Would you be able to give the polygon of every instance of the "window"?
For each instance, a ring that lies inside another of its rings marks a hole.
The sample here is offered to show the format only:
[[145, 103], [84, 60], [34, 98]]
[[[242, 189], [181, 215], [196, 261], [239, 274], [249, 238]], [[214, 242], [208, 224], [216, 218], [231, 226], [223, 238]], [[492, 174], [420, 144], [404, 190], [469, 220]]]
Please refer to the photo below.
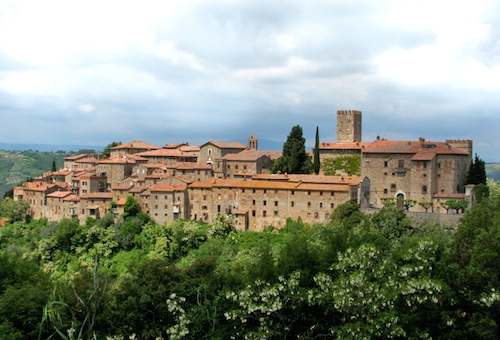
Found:
[[267, 192], [266, 188], [265, 190], [264, 188], [264, 194], [268, 193]]
[[253, 193], [256, 193], [256, 191], [257, 190], [253, 189]]
[[256, 200], [253, 200], [252, 203], [254, 205], [256, 205]]
[[319, 218], [319, 213], [317, 212], [314, 213], [314, 218], [317, 218], [315, 219]]
[[423, 185], [422, 188], [422, 192], [423, 194], [427, 194], [428, 189], [426, 185]]
[[263, 202], [264, 207], [265, 206], [267, 205], [267, 201], [265, 199]]
[[388, 168], [386, 167], [388, 167], [388, 162], [386, 159], [384, 162], [384, 167]]
[[324, 203], [320, 202], [319, 207], [322, 208], [323, 208], [323, 204]]
[[252, 216], [255, 217], [256, 215], [256, 210], [252, 210]]
[[308, 195], [311, 195], [311, 191], [308, 191]]
[[404, 160], [398, 160], [398, 167], [400, 168], [404, 168]]
[[311, 206], [311, 202], [308, 202], [308, 206], [310, 209]]
[[235, 169], [238, 170], [239, 168], [239, 166], [237, 165], [235, 165]]
[[205, 195], [203, 195], [203, 200], [207, 200], [207, 196]]
[[275, 201], [274, 203], [277, 208], [278, 205], [278, 201]]
[[221, 211], [221, 207], [219, 204], [217, 207], [217, 212], [220, 213]]
[[332, 196], [334, 196], [334, 192], [332, 190], [331, 195]]
[[320, 192], [320, 196], [323, 196], [323, 192], [321, 190]]
[[291, 201], [291, 207], [294, 207], [294, 201]]
[[245, 166], [244, 164], [243, 169], [246, 170], [247, 168], [246, 164]]
[[274, 212], [274, 216], [279, 216], [279, 214], [278, 210], [275, 210]]
[[386, 187], [384, 190], [384, 194], [387, 194], [388, 193], [388, 189]]
[[396, 190], [396, 184], [392, 183], [394, 184], [391, 184], [391, 192], [395, 192]]
[[331, 207], [333, 209], [334, 207], [334, 203], [331, 203], [330, 205], [330, 209]]
[[241, 192], [244, 193], [245, 193], [245, 189], [242, 189]]
[[423, 163], [423, 168], [426, 169], [427, 169], [427, 163], [425, 160]]
[[159, 199], [158, 198], [157, 194], [156, 196], [155, 194], [155, 200]]
[[267, 216], [267, 211], [264, 210], [262, 214], [264, 218], [265, 217]]
[[231, 168], [229, 164], [227, 165], [227, 169], [230, 169]]
[[294, 195], [295, 191], [291, 191], [291, 195]]
[[438, 162], [437, 165], [438, 169], [442, 168], [441, 167], [441, 162]]

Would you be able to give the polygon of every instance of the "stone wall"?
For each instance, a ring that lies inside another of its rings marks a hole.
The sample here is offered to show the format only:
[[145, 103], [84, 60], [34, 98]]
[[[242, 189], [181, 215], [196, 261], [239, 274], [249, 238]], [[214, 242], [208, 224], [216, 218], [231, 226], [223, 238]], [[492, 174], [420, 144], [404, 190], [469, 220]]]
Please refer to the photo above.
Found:
[[360, 111], [350, 110], [341, 111], [337, 111], [337, 131], [336, 129], [337, 142], [360, 142], [362, 139], [362, 114]]

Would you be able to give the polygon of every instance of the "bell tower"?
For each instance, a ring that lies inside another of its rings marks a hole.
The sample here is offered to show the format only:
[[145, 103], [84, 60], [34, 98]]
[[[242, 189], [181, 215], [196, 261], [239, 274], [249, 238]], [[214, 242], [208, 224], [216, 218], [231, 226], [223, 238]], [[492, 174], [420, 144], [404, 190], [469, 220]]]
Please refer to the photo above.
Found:
[[258, 148], [258, 141], [254, 134], [249, 137], [248, 144], [248, 148], [252, 150], [257, 150]]

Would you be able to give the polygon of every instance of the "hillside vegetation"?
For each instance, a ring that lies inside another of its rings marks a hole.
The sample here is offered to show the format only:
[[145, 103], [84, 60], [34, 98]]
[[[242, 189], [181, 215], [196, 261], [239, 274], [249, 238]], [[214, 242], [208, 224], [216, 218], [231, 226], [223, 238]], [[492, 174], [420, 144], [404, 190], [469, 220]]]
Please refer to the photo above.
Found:
[[347, 203], [335, 209], [329, 224], [307, 225], [299, 221], [289, 221], [283, 231], [235, 232], [229, 220], [221, 216], [211, 225], [182, 220], [166, 226], [155, 225], [131, 197], [127, 201], [124, 215], [116, 220], [110, 215], [98, 221], [90, 219], [82, 226], [75, 220], [63, 220], [58, 223], [43, 221], [22, 222], [26, 206], [17, 207], [9, 200], [0, 205], [0, 213], [7, 214], [12, 223], [0, 229], [0, 339], [107, 339], [252, 339], [383, 339], [387, 338], [496, 339], [500, 336], [500, 190], [492, 182], [492, 193], [466, 214], [457, 231], [452, 233], [437, 225], [427, 225], [414, 230], [404, 214], [390, 206], [373, 215], [363, 215], [355, 204]]
[[490, 164], [486, 164], [486, 170], [489, 178], [493, 179], [497, 181], [500, 181], [500, 164], [498, 163], [495, 164], [491, 163]]
[[26, 180], [26, 179], [38, 176], [52, 168], [52, 163], [55, 159], [57, 167], [62, 167], [64, 158], [67, 154], [63, 152], [47, 152], [27, 151], [15, 152], [1, 151], [0, 149], [0, 198], [4, 196], [4, 194], [14, 186]]

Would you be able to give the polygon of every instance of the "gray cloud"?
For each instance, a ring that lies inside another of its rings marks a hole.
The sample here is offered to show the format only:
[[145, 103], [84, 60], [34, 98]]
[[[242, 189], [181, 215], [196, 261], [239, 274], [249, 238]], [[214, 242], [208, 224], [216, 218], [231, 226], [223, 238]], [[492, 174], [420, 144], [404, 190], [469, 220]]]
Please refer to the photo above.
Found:
[[[125, 47], [108, 48], [106, 40], [94, 45], [83, 39], [81, 51], [56, 51], [63, 54], [61, 63], [37, 63], [36, 58], [18, 57], [25, 49], [0, 49], [0, 142], [97, 145], [114, 140], [144, 139], [159, 144], [176, 141], [202, 142], [212, 138], [245, 140], [250, 133], [256, 133], [268, 147], [278, 147], [294, 124], [301, 124], [307, 137], [312, 138], [317, 124], [324, 139], [335, 139], [335, 111], [344, 107], [364, 110], [364, 132], [367, 139], [380, 135], [390, 138], [416, 138], [420, 136], [435, 139], [468, 137], [475, 139], [478, 151], [488, 160], [500, 160], [498, 153], [500, 134], [499, 128], [500, 84], [495, 89], [495, 78], [483, 80], [470, 72], [434, 81], [435, 72], [431, 65], [421, 73], [411, 74], [420, 57], [404, 59], [405, 55], [395, 59], [402, 74], [385, 74], [376, 58], [394, 51], [419, 52], [419, 48], [430, 46], [443, 53], [444, 58], [455, 58], [449, 71], [452, 76], [476, 62], [497, 72], [500, 41], [498, 21], [489, 14], [476, 20], [488, 28], [489, 33], [476, 47], [466, 43], [458, 47], [442, 44], [442, 33], [437, 29], [398, 27], [388, 15], [395, 2], [349, 1], [287, 1], [283, 2], [239, 1], [216, 1], [184, 7], [177, 15], [155, 15], [154, 24], [139, 21], [122, 34], [139, 32], [128, 39], [122, 36]], [[83, 34], [83, 38], [100, 38]], [[45, 58], [51, 61], [49, 49]], [[423, 57], [430, 56], [424, 49]], [[462, 52], [469, 54], [462, 59]]]

